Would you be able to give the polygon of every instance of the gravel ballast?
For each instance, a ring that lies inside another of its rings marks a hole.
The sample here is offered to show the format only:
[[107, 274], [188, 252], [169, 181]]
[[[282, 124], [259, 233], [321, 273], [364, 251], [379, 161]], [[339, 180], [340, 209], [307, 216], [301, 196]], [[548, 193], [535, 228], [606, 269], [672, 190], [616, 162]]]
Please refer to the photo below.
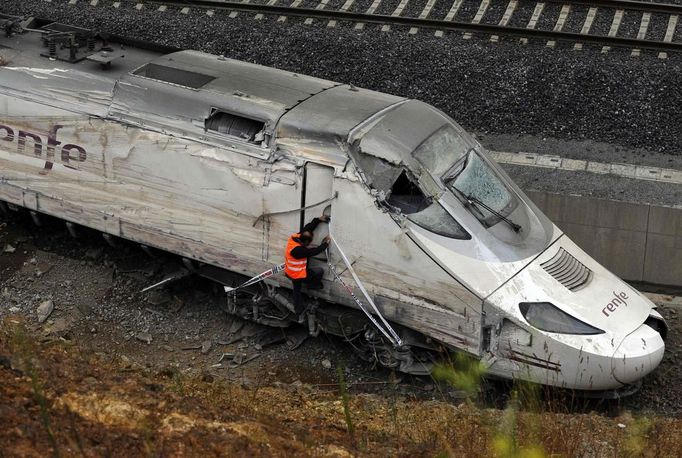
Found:
[[445, 19], [445, 18], [452, 7], [453, 3], [451, 0], [436, 0], [435, 4], [430, 12], [428, 17], [431, 19]]

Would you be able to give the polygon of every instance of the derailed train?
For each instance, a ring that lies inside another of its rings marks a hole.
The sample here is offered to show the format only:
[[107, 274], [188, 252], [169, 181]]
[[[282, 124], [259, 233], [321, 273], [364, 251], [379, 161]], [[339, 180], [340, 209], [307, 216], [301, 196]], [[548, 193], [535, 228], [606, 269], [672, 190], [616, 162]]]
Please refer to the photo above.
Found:
[[[86, 30], [28, 19], [19, 28], [15, 19], [0, 43], [0, 206], [26, 208], [188, 258], [196, 271], [212, 277], [233, 273], [232, 285], [281, 262], [287, 238], [307, 220], [324, 212], [332, 216], [330, 229], [377, 308], [400, 336], [403, 346], [393, 347], [357, 310], [356, 303], [326, 268], [323, 290], [307, 292], [320, 304], [308, 310], [308, 329], [342, 335], [383, 364], [414, 373], [425, 367], [423, 353], [439, 348], [467, 353], [483, 361], [489, 375], [587, 391], [628, 390], [658, 366], [664, 354], [665, 323], [651, 302], [592, 259], [559, 230], [488, 156], [484, 148], [448, 116], [426, 103], [193, 51], [162, 52], [108, 43]], [[278, 327], [291, 323], [288, 279], [276, 274], [264, 282], [229, 297], [230, 312]], [[339, 266], [339, 256], [331, 249], [329, 263]], [[342, 278], [352, 284], [347, 268], [338, 267]]]

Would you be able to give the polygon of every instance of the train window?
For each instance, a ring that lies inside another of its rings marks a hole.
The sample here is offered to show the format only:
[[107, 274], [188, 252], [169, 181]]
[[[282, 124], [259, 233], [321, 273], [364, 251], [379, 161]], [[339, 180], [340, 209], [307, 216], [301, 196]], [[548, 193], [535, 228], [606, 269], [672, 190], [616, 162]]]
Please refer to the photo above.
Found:
[[411, 221], [429, 231], [446, 237], [460, 239], [470, 239], [471, 237], [466, 231], [440, 204], [424, 194], [418, 186], [408, 177], [407, 173], [403, 170], [393, 185], [387, 203], [394, 207], [399, 208], [404, 215]]
[[156, 64], [150, 63], [134, 71], [135, 75], [195, 89], [199, 89], [215, 79], [215, 77], [191, 71], [168, 67]]
[[507, 217], [519, 203], [493, 170], [481, 157], [475, 150], [471, 149], [468, 154], [447, 172], [443, 179], [446, 185], [460, 196], [473, 203], [470, 207], [474, 210], [475, 215], [485, 226], [490, 227], [502, 220], [501, 216]]
[[434, 202], [424, 209], [416, 213], [407, 216], [409, 220], [429, 231], [445, 237], [467, 240], [473, 238], [438, 202]]
[[421, 211], [430, 205], [430, 200], [419, 188], [419, 187], [408, 178], [404, 169], [392, 186], [390, 195], [387, 201], [391, 205], [400, 209], [405, 214], [413, 214]]
[[447, 172], [450, 167], [467, 153], [471, 146], [464, 137], [457, 132], [451, 125], [446, 124], [437, 130], [419, 145], [412, 154], [433, 176], [439, 177]]
[[218, 110], [214, 110], [209, 117], [205, 121], [205, 128], [209, 131], [217, 132], [223, 134], [232, 136], [251, 143], [261, 143], [264, 139], [263, 131], [265, 127], [265, 123], [261, 121], [251, 119]]

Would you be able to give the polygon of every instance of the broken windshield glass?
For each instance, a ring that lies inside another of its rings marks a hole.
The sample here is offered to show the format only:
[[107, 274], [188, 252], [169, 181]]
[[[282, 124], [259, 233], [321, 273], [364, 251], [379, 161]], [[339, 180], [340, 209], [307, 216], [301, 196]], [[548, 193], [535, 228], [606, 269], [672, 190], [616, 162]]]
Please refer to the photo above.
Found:
[[[517, 205], [517, 201], [497, 175], [475, 150], [471, 149], [465, 158], [461, 159], [443, 178], [447, 186], [459, 196], [474, 202], [474, 213], [482, 223], [489, 227], [496, 224], [510, 214]], [[477, 201], [481, 205], [476, 205]]]
[[393, 184], [387, 202], [391, 207], [399, 209], [410, 221], [431, 232], [447, 237], [461, 239], [470, 239], [471, 237], [466, 231], [442, 206], [431, 197], [426, 195], [410, 177], [404, 169]]
[[445, 237], [469, 240], [472, 236], [436, 201], [425, 209], [406, 216], [409, 220], [429, 231]]
[[391, 188], [391, 192], [387, 202], [392, 206], [400, 209], [403, 214], [410, 214], [418, 212], [429, 206], [432, 200], [424, 194], [417, 184], [409, 179], [406, 172], [403, 170], [399, 177], [393, 184]]
[[439, 128], [416, 148], [413, 155], [421, 164], [435, 176], [442, 176], [456, 162], [463, 157], [472, 146], [452, 125], [446, 124]]

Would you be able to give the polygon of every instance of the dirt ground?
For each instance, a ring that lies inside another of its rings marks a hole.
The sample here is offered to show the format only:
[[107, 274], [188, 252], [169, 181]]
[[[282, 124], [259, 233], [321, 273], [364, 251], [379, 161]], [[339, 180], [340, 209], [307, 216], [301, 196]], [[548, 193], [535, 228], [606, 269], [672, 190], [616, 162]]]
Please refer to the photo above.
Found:
[[[217, 285], [191, 277], [145, 294], [140, 291], [180, 266], [159, 252], [152, 258], [134, 244], [120, 242], [110, 248], [98, 234], [82, 230], [78, 239], [71, 238], [62, 223], [46, 219], [38, 228], [25, 213], [0, 219], [0, 367], [3, 382], [0, 394], [0, 443], [11, 445], [0, 456], [42, 456], [47, 450], [80, 451], [87, 456], [123, 454], [123, 450], [154, 455], [243, 454], [342, 456], [360, 454], [459, 454], [451, 436], [455, 430], [465, 434], [456, 423], [473, 415], [484, 431], [478, 439], [482, 452], [494, 449], [499, 422], [504, 422], [506, 411], [495, 409], [478, 410], [457, 391], [428, 377], [411, 377], [372, 367], [355, 356], [350, 346], [332, 337], [306, 338], [303, 328], [275, 330], [240, 321], [224, 313]], [[651, 293], [670, 325], [665, 359], [637, 394], [616, 403], [576, 402], [540, 408], [548, 415], [561, 415], [579, 431], [595, 421], [609, 431], [603, 445], [584, 439], [577, 441], [593, 448], [583, 456], [601, 456], [599, 447], [625, 447], [624, 438], [610, 435], [613, 422], [641, 427], [638, 418], [657, 417], [655, 425], [647, 423], [642, 442], [653, 429], [682, 413], [682, 371], [675, 362], [682, 346], [681, 297]], [[340, 369], [360, 426], [360, 440], [349, 426], [340, 385]], [[548, 437], [537, 439], [544, 449], [566, 451]], [[50, 303], [55, 307], [43, 323], [38, 321], [38, 309]], [[422, 424], [409, 433], [399, 434], [400, 422]], [[398, 421], [396, 404], [413, 413]], [[499, 405], [479, 400], [476, 404], [485, 408]], [[595, 409], [599, 413], [585, 416], [582, 412]], [[426, 427], [435, 417], [444, 420]], [[431, 420], [417, 419], [420, 411]]]

